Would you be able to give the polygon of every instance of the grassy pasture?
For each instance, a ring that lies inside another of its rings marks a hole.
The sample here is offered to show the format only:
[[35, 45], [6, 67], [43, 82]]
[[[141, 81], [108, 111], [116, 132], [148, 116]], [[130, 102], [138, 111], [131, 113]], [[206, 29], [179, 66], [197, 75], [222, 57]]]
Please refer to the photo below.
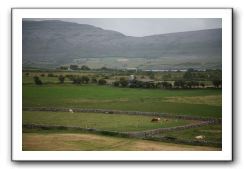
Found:
[[[62, 107], [93, 108], [123, 110], [157, 112], [163, 112], [183, 115], [187, 115], [207, 117], [216, 117], [221, 118], [221, 105], [219, 101], [213, 104], [212, 105], [213, 99], [208, 100], [210, 95], [219, 98], [221, 101], [221, 90], [217, 89], [201, 89], [181, 90], [143, 89], [119, 88], [107, 86], [89, 85], [73, 85], [69, 84], [59, 85], [51, 84], [53, 85], [45, 85], [41, 86], [33, 85], [23, 85], [23, 107]], [[182, 97], [186, 100], [186, 98], [193, 97], [193, 100], [181, 101]], [[175, 99], [170, 101], [170, 97]], [[199, 99], [195, 101], [194, 97]]]
[[58, 125], [69, 126], [73, 126], [85, 128], [94, 128], [103, 130], [116, 131], [124, 132], [129, 131], [137, 131], [148, 130], [158, 128], [165, 128], [169, 127], [180, 126], [188, 124], [196, 123], [196, 121], [184, 120], [172, 119], [168, 119], [168, 121], [164, 121], [163, 119], [159, 122], [151, 122], [152, 117], [135, 115], [123, 115], [113, 114], [91, 113], [74, 113], [72, 114], [68, 112], [34, 112], [25, 111], [23, 114], [23, 124], [28, 124], [32, 123], [37, 124]]
[[34, 131], [34, 133], [28, 132], [30, 133], [23, 133], [23, 150], [26, 151], [156, 151], [215, 151], [219, 151], [222, 149], [212, 147], [198, 146], [185, 145], [166, 143], [151, 141], [135, 139], [131, 139], [116, 137], [98, 135], [83, 133], [45, 133], [42, 131]]
[[199, 135], [204, 135], [205, 137], [204, 141], [217, 142], [222, 142], [222, 128], [221, 124], [217, 124], [213, 125], [210, 125], [196, 128], [183, 130], [181, 131], [177, 131], [165, 132], [159, 135], [165, 136], [172, 137], [180, 139], [189, 140], [195, 140], [195, 137]]
[[203, 104], [217, 106], [222, 105], [222, 99], [221, 95], [209, 95], [207, 96], [189, 96], [183, 97], [185, 96], [175, 97], [167, 97], [167, 102], [176, 103], [181, 103], [198, 104]]

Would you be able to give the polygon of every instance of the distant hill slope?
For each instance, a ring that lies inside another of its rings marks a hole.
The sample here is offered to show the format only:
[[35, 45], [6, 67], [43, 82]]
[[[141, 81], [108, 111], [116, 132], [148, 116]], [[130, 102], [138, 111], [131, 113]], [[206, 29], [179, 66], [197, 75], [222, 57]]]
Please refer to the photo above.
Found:
[[58, 65], [72, 63], [74, 59], [89, 58], [104, 58], [108, 57], [129, 58], [143, 58], [147, 59], [164, 58], [169, 58], [181, 60], [189, 63], [192, 60], [201, 62], [204, 60], [207, 62], [221, 62], [222, 40], [222, 29], [214, 29], [195, 31], [174, 33], [140, 37], [135, 37], [127, 36], [115, 31], [106, 30], [93, 26], [84, 24], [80, 24], [55, 20], [50, 21], [23, 21], [23, 65], [29, 65], [56, 66]]

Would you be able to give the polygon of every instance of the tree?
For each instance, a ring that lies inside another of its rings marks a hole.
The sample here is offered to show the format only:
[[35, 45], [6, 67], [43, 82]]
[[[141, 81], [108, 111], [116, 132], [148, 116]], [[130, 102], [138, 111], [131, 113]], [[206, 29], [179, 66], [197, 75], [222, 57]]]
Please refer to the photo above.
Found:
[[63, 70], [68, 70], [68, 67], [66, 66], [60, 66], [60, 69]]
[[203, 89], [205, 86], [205, 85], [202, 81], [202, 83], [200, 83], [200, 85]]
[[73, 84], [81, 84], [82, 81], [81, 77], [77, 76], [73, 76], [72, 78]]
[[104, 79], [99, 79], [98, 84], [100, 85], [104, 85], [108, 82]]
[[126, 87], [128, 84], [128, 80], [127, 80], [123, 77], [121, 77], [119, 81], [119, 82], [122, 87]]
[[120, 84], [120, 82], [118, 81], [116, 81], [112, 84], [116, 87], [118, 87]]
[[186, 85], [185, 81], [181, 80], [176, 81], [174, 83], [174, 87], [179, 88], [185, 88], [185, 83]]
[[89, 82], [89, 77], [87, 76], [82, 76], [81, 79], [81, 83], [86, 84]]
[[101, 67], [100, 69], [105, 71], [110, 70], [108, 68], [104, 66], [105, 67]]
[[214, 87], [218, 88], [222, 85], [222, 81], [218, 79], [216, 79], [212, 81], [212, 83], [214, 86]]
[[186, 81], [186, 85], [188, 88], [192, 88], [193, 84], [193, 81], [188, 81], [187, 83]]
[[90, 70], [90, 68], [88, 66], [84, 65], [82, 65], [81, 68], [81, 70]]
[[48, 77], [55, 77], [55, 75], [51, 73], [50, 74], [49, 72]]
[[[167, 88], [165, 89], [169, 88], [172, 88], [172, 84], [168, 82], [162, 82], [161, 85], [162, 88]], [[160, 84], [159, 83], [159, 85], [160, 85]]]
[[42, 85], [43, 84], [39, 77], [38, 76], [34, 76], [33, 78], [36, 85]]
[[91, 82], [93, 83], [97, 83], [97, 79], [96, 78], [92, 78]]
[[184, 73], [183, 78], [187, 80], [191, 80], [193, 77], [192, 71], [188, 71]]
[[58, 78], [60, 83], [64, 83], [65, 77], [62, 75], [61, 74]]
[[79, 69], [78, 65], [70, 65], [70, 69], [73, 70], [79, 70]]

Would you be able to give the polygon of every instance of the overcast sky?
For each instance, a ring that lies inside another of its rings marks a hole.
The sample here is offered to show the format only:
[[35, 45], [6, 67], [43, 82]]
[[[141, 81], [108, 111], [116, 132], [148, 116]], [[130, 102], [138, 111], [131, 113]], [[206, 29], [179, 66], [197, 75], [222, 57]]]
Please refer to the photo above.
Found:
[[[218, 18], [181, 18], [148, 18], [144, 19], [144, 18], [139, 19], [129, 18], [89, 18], [85, 19], [85, 18], [80, 19], [74, 18], [75, 19], [69, 18], [54, 18], [57, 20], [67, 21], [72, 22], [91, 25], [99, 27], [104, 29], [117, 31], [129, 36], [145, 36], [157, 34], [163, 34], [168, 33], [179, 32], [199, 30], [207, 29], [222, 28], [222, 20]], [[26, 19], [29, 20], [48, 20], [46, 19]], [[50, 20], [54, 20], [54, 19], [47, 19]]]

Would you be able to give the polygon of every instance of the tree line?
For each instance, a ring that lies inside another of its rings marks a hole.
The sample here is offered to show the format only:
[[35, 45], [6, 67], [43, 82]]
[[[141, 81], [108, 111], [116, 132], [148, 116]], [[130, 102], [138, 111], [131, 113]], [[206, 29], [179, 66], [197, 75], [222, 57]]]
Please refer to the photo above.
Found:
[[[121, 79], [115, 81], [111, 84], [109, 85], [113, 85], [115, 87], [119, 87], [140, 88], [159, 88], [170, 89], [174, 88], [181, 89], [202, 88], [206, 88], [204, 83], [193, 80], [177, 80], [172, 82], [172, 83], [165, 81], [155, 82], [157, 81], [143, 81], [135, 79], [131, 80], [129, 80], [123, 77], [119, 78]], [[104, 85], [108, 84], [106, 78], [102, 78], [98, 79], [94, 77], [89, 78], [89, 77], [84, 75], [84, 76], [69, 75], [63, 76], [64, 75], [60, 75], [58, 76], [54, 76], [57, 77], [60, 84], [63, 84], [66, 78], [70, 80], [74, 84], [78, 84], [76, 85], [83, 84], [87, 84], [91, 83], [93, 84]], [[216, 88], [220, 88], [222, 85], [222, 81], [218, 79], [214, 79], [213, 81], [212, 79], [212, 85]], [[43, 83], [39, 77], [35, 76], [33, 78], [36, 85], [42, 85]]]

